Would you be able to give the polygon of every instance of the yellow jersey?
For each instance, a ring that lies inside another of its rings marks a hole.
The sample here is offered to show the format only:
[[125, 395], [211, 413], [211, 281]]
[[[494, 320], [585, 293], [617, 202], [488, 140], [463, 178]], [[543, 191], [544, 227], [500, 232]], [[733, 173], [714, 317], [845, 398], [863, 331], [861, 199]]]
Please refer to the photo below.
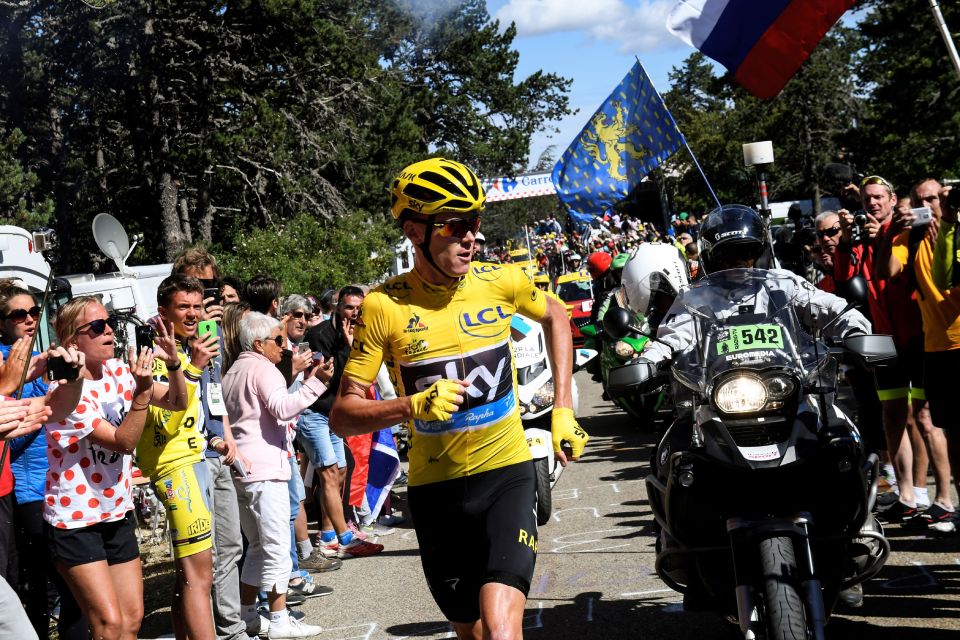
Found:
[[409, 478], [410, 486], [428, 484], [496, 469], [531, 459], [520, 420], [510, 337], [511, 318], [516, 312], [539, 322], [547, 312], [546, 296], [534, 286], [531, 278], [520, 269], [508, 264], [473, 263], [468, 274], [450, 289], [429, 284], [414, 271], [394, 277], [372, 291], [364, 301], [344, 375], [366, 386], [373, 382], [382, 362], [386, 363], [399, 396], [409, 396], [424, 390], [441, 378], [464, 380], [470, 384], [460, 409], [447, 421], [412, 421]]
[[[179, 355], [187, 385], [188, 405], [184, 411], [174, 412], [149, 405], [145, 426], [135, 452], [135, 463], [145, 476], [165, 477], [182, 466], [203, 460], [206, 443], [202, 430], [203, 412], [199, 390], [201, 371], [188, 362], [186, 355], [180, 350]], [[157, 357], [153, 364], [153, 376], [155, 381], [168, 383], [168, 371], [164, 361]]]

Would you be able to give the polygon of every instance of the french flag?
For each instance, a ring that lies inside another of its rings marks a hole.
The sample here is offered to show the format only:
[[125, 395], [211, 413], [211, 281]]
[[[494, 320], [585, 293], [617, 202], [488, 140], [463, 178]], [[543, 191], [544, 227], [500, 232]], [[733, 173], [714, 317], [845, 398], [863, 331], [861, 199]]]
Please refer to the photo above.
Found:
[[766, 99], [776, 96], [814, 50], [825, 34], [857, 0], [680, 0], [667, 19], [667, 28], [675, 35], [727, 68], [741, 85], [757, 98]]

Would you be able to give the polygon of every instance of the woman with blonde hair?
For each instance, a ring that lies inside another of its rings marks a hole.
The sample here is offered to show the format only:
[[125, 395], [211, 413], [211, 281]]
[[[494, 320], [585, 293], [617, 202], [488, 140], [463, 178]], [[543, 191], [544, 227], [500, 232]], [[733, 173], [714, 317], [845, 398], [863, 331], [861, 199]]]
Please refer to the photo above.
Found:
[[[131, 477], [132, 467], [131, 454], [140, 438], [150, 404], [173, 412], [186, 409], [189, 389], [181, 371], [171, 324], [160, 322], [157, 327], [156, 351], [144, 348], [137, 355], [132, 347], [128, 353], [128, 364], [114, 357], [115, 328], [118, 320], [93, 296], [72, 299], [60, 309], [54, 325], [60, 345], [72, 347], [85, 355], [81, 399], [72, 413], [57, 424], [49, 423], [46, 434], [49, 467], [44, 512], [46, 536], [55, 563], [87, 619], [93, 637], [105, 640], [135, 640], [143, 615], [143, 581], [133, 513]], [[152, 371], [154, 357], [163, 358], [168, 370], [169, 384], [153, 382]]]

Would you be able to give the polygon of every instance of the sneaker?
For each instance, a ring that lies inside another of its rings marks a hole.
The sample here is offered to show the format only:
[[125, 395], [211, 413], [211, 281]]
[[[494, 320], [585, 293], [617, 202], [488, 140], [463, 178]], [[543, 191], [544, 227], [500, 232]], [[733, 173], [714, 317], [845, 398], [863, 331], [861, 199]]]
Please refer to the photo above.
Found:
[[246, 622], [246, 633], [248, 637], [266, 636], [270, 625], [270, 618], [259, 613], [256, 617]]
[[892, 506], [895, 502], [899, 501], [899, 494], [894, 491], [887, 491], [889, 492], [879, 493], [875, 501], [875, 510], [878, 510]]
[[333, 593], [333, 589], [330, 587], [318, 585], [311, 581], [304, 579], [298, 584], [294, 585], [288, 585], [287, 598], [288, 603], [291, 596], [302, 596], [304, 600], [329, 595]]
[[288, 588], [286, 599], [286, 604], [289, 606], [296, 606], [300, 605], [304, 603], [307, 598], [302, 595], [292, 591]]
[[406, 522], [406, 518], [402, 515], [398, 514], [389, 514], [381, 516], [378, 520], [379, 523], [387, 527], [395, 527]]
[[288, 617], [288, 624], [283, 626], [275, 625], [271, 626], [267, 637], [271, 640], [282, 640], [314, 637], [321, 634], [323, 630], [320, 626], [306, 624], [298, 620]]
[[381, 544], [373, 543], [355, 538], [349, 543], [345, 545], [340, 545], [338, 553], [338, 557], [343, 559], [347, 558], [364, 557], [371, 556], [380, 553], [385, 547]]
[[916, 507], [911, 507], [899, 501], [897, 501], [888, 507], [878, 511], [877, 517], [881, 520], [888, 523], [895, 523], [904, 522], [917, 516], [918, 511]]
[[297, 610], [287, 609], [289, 617], [298, 621], [302, 621], [306, 616], [304, 612]]
[[390, 535], [396, 532], [396, 528], [389, 527], [373, 521], [372, 523], [365, 525], [360, 529], [369, 536], [377, 537]]
[[318, 540], [317, 544], [315, 545], [316, 551], [325, 557], [330, 558], [337, 557], [340, 545], [338, 540], [336, 539], [330, 542], [323, 542]]
[[407, 486], [408, 477], [406, 472], [402, 472], [393, 483], [393, 486]]
[[[266, 638], [266, 629], [269, 625], [269, 620], [270, 612], [268, 606], [265, 604], [257, 608], [264, 623], [262, 626], [263, 630], [261, 635]], [[303, 612], [298, 610], [290, 609], [289, 606], [286, 610], [289, 617], [298, 620], [303, 620], [307, 615]]]
[[903, 523], [905, 527], [920, 529], [926, 528], [935, 524], [950, 523], [951, 525], [955, 514], [954, 510], [948, 511], [938, 504], [934, 502], [930, 507], [908, 522]]
[[319, 573], [333, 571], [340, 569], [342, 565], [342, 561], [335, 557], [327, 557], [322, 554], [318, 548], [307, 559], [299, 561], [299, 567], [308, 571]]
[[943, 521], [934, 522], [928, 525], [930, 529], [943, 533], [954, 533], [960, 530], [958, 526], [960, 523], [960, 517], [954, 512], [953, 517]]

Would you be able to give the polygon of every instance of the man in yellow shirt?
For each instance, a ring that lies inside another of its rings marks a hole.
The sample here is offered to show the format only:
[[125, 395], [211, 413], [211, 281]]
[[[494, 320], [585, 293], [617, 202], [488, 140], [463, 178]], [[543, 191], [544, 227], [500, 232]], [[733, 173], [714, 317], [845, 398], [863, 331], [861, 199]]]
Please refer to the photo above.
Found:
[[[137, 465], [145, 475], [150, 476], [156, 492], [166, 509], [174, 551], [177, 580], [172, 607], [172, 618], [177, 637], [188, 637], [192, 640], [213, 640], [215, 636], [210, 600], [213, 573], [209, 474], [204, 458], [206, 441], [201, 430], [204, 414], [197, 388], [204, 369], [218, 350], [218, 339], [212, 335], [197, 340], [197, 325], [203, 313], [203, 286], [197, 279], [175, 273], [160, 283], [157, 296], [160, 317], [173, 325], [180, 359], [188, 387], [189, 401], [185, 411], [173, 412], [151, 406], [136, 452]], [[154, 360], [154, 379], [165, 382], [169, 371], [161, 357]], [[189, 362], [186, 353], [187, 348], [190, 352]]]
[[[386, 281], [366, 297], [329, 426], [342, 436], [367, 432], [405, 421], [412, 423], [408, 499], [420, 546], [422, 565], [433, 596], [461, 640], [482, 638], [494, 629], [500, 637], [521, 638], [524, 606], [534, 567], [537, 543], [534, 469], [520, 420], [510, 338], [511, 317], [517, 312], [543, 325], [556, 387], [552, 425], [554, 448], [561, 463], [566, 464], [561, 442], [570, 442], [574, 459], [579, 457], [588, 438], [574, 420], [572, 408], [572, 342], [566, 309], [533, 286], [530, 276], [515, 266], [471, 262], [485, 196], [475, 172], [459, 163], [435, 157], [406, 167], [393, 183], [391, 212], [415, 248], [414, 270]], [[385, 361], [399, 397], [388, 401], [368, 400], [365, 394]]]
[[[924, 337], [923, 383], [932, 423], [942, 429], [942, 435], [946, 437], [947, 460], [937, 461], [937, 446], [929, 447], [938, 481], [937, 493], [940, 498], [920, 517], [936, 529], [955, 530], [954, 511], [949, 499], [948, 487], [951, 467], [955, 473], [960, 467], [960, 416], [954, 406], [956, 373], [960, 364], [960, 287], [955, 287], [948, 281], [936, 277], [937, 265], [944, 262], [944, 250], [947, 240], [953, 240], [957, 212], [947, 205], [946, 196], [950, 188], [943, 188], [935, 179], [923, 179], [910, 190], [913, 207], [930, 206], [933, 217], [912, 258], [918, 301], [923, 321]], [[908, 227], [894, 240], [889, 261], [892, 276], [900, 264], [904, 269], [911, 262], [910, 231]], [[923, 433], [929, 444], [935, 444], [940, 431], [932, 426]], [[960, 489], [956, 475], [953, 483]], [[945, 504], [933, 509], [938, 502]]]

